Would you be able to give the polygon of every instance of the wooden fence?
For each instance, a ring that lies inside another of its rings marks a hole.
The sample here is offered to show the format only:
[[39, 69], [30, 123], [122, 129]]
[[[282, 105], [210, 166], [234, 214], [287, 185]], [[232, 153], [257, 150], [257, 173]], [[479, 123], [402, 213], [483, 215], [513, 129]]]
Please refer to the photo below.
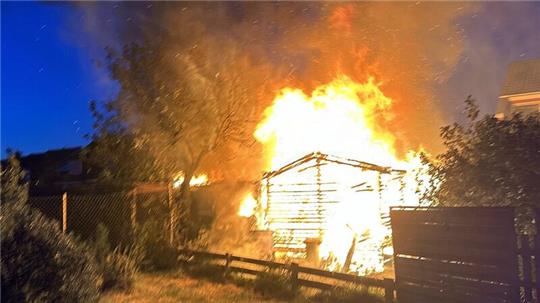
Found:
[[391, 210], [391, 220], [392, 224], [397, 298], [400, 303], [449, 302], [477, 303], [481, 302], [504, 303], [533, 302], [533, 287], [531, 275], [531, 254], [526, 241], [520, 247], [515, 230], [514, 208], [491, 207], [477, 208], [467, 207], [463, 208], [395, 208]]
[[[180, 250], [179, 254], [185, 257], [192, 257], [222, 262], [220, 265], [229, 271], [252, 275], [256, 275], [270, 269], [282, 270], [287, 271], [290, 276], [292, 288], [305, 287], [326, 290], [339, 286], [339, 284], [349, 283], [383, 290], [386, 303], [390, 303], [395, 302], [394, 285], [394, 280], [390, 279], [377, 279], [348, 274], [327, 271], [319, 269], [301, 266], [296, 263], [289, 264], [237, 256], [229, 254], [220, 254], [202, 251], [184, 250]], [[324, 281], [317, 281], [312, 279], [315, 278], [324, 279]]]

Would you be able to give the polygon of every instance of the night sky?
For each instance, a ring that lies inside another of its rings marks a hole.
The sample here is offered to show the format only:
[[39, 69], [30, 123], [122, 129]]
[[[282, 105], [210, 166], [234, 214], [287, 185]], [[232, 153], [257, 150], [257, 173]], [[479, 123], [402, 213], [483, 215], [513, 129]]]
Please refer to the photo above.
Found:
[[[1, 140], [2, 158], [6, 156], [5, 149], [9, 147], [19, 150], [26, 154], [58, 148], [84, 145], [89, 142], [82, 136], [91, 132], [92, 119], [88, 109], [89, 100], [104, 100], [114, 97], [117, 87], [95, 63], [103, 54], [102, 46], [97, 45], [85, 28], [84, 12], [72, 4], [13, 2], [1, 2]], [[473, 94], [479, 101], [484, 113], [492, 113], [495, 109], [497, 95], [504, 79], [506, 65], [512, 61], [540, 57], [540, 3], [488, 3], [477, 13], [463, 18], [460, 23], [466, 33], [461, 59], [450, 78], [438, 84], [438, 94], [443, 101], [457, 98], [464, 99], [469, 94]], [[447, 110], [448, 115], [458, 119], [459, 108]]]
[[101, 75], [95, 64], [96, 52], [92, 45], [81, 43], [86, 39], [80, 39], [87, 35], [83, 27], [72, 27], [81, 16], [81, 12], [68, 5], [49, 4], [45, 3], [2, 2], [1, 85], [1, 136], [2, 158], [6, 157], [5, 149], [9, 147], [19, 150], [26, 154], [58, 148], [84, 145], [88, 142], [83, 136], [91, 131], [92, 120], [88, 105], [91, 99], [102, 100], [113, 96], [115, 91], [114, 86]]

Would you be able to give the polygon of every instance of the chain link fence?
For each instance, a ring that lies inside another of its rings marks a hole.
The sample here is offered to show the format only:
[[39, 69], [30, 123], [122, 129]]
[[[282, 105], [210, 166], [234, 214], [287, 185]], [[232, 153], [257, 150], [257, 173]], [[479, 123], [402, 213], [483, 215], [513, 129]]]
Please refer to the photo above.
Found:
[[163, 230], [164, 236], [169, 237], [171, 220], [170, 202], [171, 196], [167, 191], [147, 193], [138, 193], [134, 191], [123, 192], [90, 194], [69, 194], [49, 196], [33, 196], [28, 199], [28, 204], [41, 212], [46, 216], [57, 221], [62, 229], [68, 232], [72, 232], [84, 240], [92, 240], [95, 235], [97, 226], [101, 224], [108, 228], [109, 234], [109, 240], [113, 246], [124, 245], [132, 242], [136, 228], [152, 220], [158, 224], [157, 228]]

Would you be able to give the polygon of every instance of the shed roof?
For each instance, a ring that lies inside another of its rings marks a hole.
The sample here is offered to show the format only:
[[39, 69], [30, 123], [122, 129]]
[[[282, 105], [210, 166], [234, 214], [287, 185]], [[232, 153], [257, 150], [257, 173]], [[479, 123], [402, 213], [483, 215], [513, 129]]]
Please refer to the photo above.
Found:
[[313, 152], [302, 157], [274, 171], [271, 171], [264, 174], [263, 178], [271, 178], [290, 170], [303, 164], [314, 160], [318, 160], [322, 162], [327, 162], [350, 166], [357, 167], [364, 170], [369, 170], [378, 171], [382, 173], [403, 173], [406, 171], [394, 169], [390, 167], [386, 167], [366, 162], [350, 159], [340, 157], [322, 153], [318, 152]]

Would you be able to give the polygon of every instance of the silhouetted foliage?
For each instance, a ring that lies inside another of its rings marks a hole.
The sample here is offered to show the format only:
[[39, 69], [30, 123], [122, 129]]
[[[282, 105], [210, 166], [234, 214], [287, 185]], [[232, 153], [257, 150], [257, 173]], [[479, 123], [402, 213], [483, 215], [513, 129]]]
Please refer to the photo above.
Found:
[[10, 194], [2, 197], [0, 220], [1, 236], [1, 279], [2, 301], [9, 302], [93, 302], [98, 300], [99, 279], [97, 274], [93, 256], [89, 253], [89, 249], [70, 235], [62, 233], [57, 222], [48, 219], [39, 212], [29, 207], [26, 203], [25, 186], [18, 185], [21, 179], [21, 172], [15, 161], [9, 162], [15, 166], [5, 168], [9, 173], [2, 176], [10, 188]]
[[139, 251], [141, 251], [142, 255], [140, 266], [145, 271], [172, 269], [178, 266], [177, 257], [177, 252], [167, 241], [166, 235], [159, 221], [154, 219], [150, 219], [137, 230], [134, 244]]
[[62, 234], [56, 223], [46, 218], [37, 211], [31, 209], [27, 206], [18, 203], [2, 204], [2, 214], [0, 218], [2, 241], [2, 301], [9, 302], [90, 302], [97, 301], [99, 285], [99, 277], [97, 273], [93, 257], [83, 245], [68, 235]]
[[99, 223], [96, 229], [95, 239], [93, 243], [93, 247], [94, 254], [97, 264], [98, 270], [102, 278], [101, 290], [115, 289], [124, 290], [128, 290], [132, 288], [141, 258], [138, 253], [133, 247], [129, 247], [126, 249], [121, 249], [118, 247], [111, 251], [111, 249], [108, 237], [109, 232], [105, 225]]
[[425, 197], [441, 205], [457, 206], [462, 205], [511, 205], [515, 206], [530, 205], [540, 206], [540, 115], [536, 114], [525, 116], [517, 114], [508, 119], [500, 120], [490, 116], [479, 118], [479, 111], [473, 99], [469, 97], [466, 101], [466, 110], [468, 121], [463, 124], [456, 123], [441, 128], [441, 136], [447, 150], [431, 162], [430, 172], [432, 185], [430, 190]]
[[271, 270], [267, 271], [258, 273], [253, 283], [253, 289], [265, 297], [270, 298], [276, 298], [286, 300], [290, 300], [298, 295], [298, 291], [292, 288], [289, 271], [284, 270]]
[[26, 203], [28, 198], [28, 183], [25, 179], [25, 174], [20, 165], [19, 159], [15, 153], [10, 152], [5, 169], [2, 169], [1, 178], [1, 203], [11, 203], [15, 202]]

